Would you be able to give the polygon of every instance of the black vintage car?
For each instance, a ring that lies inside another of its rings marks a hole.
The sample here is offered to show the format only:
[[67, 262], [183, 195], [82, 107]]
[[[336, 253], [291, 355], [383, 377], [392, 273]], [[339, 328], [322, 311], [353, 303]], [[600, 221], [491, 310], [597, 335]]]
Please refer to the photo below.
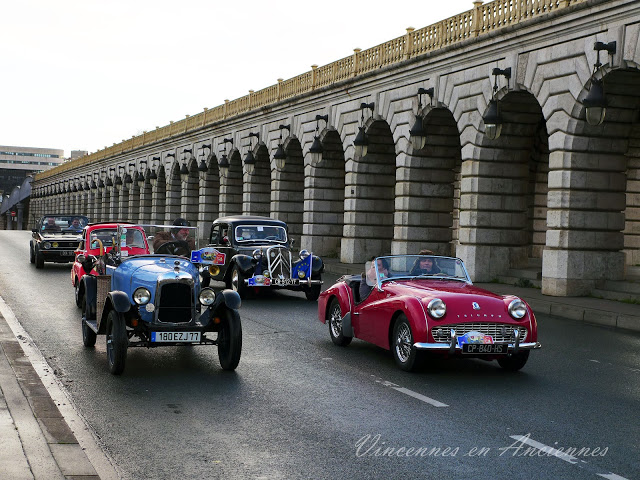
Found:
[[32, 237], [30, 243], [30, 262], [35, 264], [37, 269], [43, 268], [44, 262], [67, 263], [74, 261], [74, 253], [80, 242], [83, 228], [90, 222], [86, 216], [79, 215], [57, 214], [49, 214], [43, 216], [32, 230]]
[[208, 285], [211, 279], [226, 282], [227, 286], [237, 292], [243, 297], [252, 291], [256, 292], [264, 288], [282, 288], [303, 291], [309, 300], [316, 301], [320, 293], [322, 281], [321, 277], [324, 267], [323, 261], [306, 250], [292, 253], [293, 239], [289, 238], [287, 223], [266, 217], [237, 215], [219, 218], [213, 222], [210, 233], [207, 258], [192, 258], [192, 261], [205, 267], [202, 272], [204, 285]]

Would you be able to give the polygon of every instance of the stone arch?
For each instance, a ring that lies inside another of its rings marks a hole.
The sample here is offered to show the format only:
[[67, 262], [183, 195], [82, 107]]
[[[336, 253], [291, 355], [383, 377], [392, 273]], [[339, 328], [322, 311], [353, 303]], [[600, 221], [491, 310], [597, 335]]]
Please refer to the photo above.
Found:
[[270, 175], [270, 160], [268, 151], [266, 146], [262, 141], [253, 148], [253, 152], [255, 160], [255, 169], [253, 174], [244, 173], [243, 192], [243, 200], [242, 213], [248, 215], [254, 215], [269, 216], [270, 210], [270, 198], [271, 194]]
[[505, 274], [512, 268], [527, 268], [531, 265], [533, 269], [540, 271], [542, 265], [541, 258], [545, 243], [547, 206], [546, 198], [549, 167], [549, 138], [542, 109], [536, 98], [526, 90], [508, 91], [504, 89], [499, 97], [500, 110], [503, 120], [502, 133], [499, 138], [492, 140], [482, 133], [478, 135], [474, 159], [462, 168], [460, 211], [460, 251], [464, 253], [466, 263], [472, 277], [475, 281], [488, 281]]
[[220, 209], [220, 216], [236, 215], [242, 213], [243, 177], [242, 161], [240, 153], [235, 147], [230, 153], [228, 157], [229, 165], [228, 173], [226, 178], [221, 178], [219, 207]]
[[458, 229], [461, 156], [460, 138], [456, 122], [451, 112], [444, 108], [429, 108], [424, 112], [419, 112], [423, 117], [423, 127], [427, 134], [425, 146], [417, 151], [410, 150], [400, 163], [397, 173], [395, 224], [395, 237], [392, 250], [394, 254], [412, 254], [426, 248], [443, 255], [455, 255], [458, 241]]
[[147, 168], [144, 172], [140, 173], [144, 181], [141, 187], [140, 185], [139, 188], [138, 221], [143, 224], [152, 224], [152, 196], [153, 190], [150, 179], [151, 170]]
[[152, 202], [153, 208], [152, 219], [152, 223], [163, 224], [165, 223], [166, 213], [166, 197], [167, 185], [164, 165], [160, 165], [156, 173], [157, 177], [156, 184], [152, 190]]
[[198, 215], [199, 225], [199, 234], [201, 239], [208, 240], [211, 224], [219, 215], [220, 183], [220, 177], [218, 165], [218, 160], [212, 152], [205, 161], [207, 169], [201, 177], [199, 187], [199, 201], [200, 207]]
[[172, 224], [175, 219], [181, 216], [181, 206], [182, 188], [180, 176], [180, 165], [178, 161], [174, 161], [171, 165], [167, 179], [166, 198], [166, 205], [164, 222], [167, 224]]
[[191, 226], [196, 226], [198, 221], [199, 199], [199, 179], [198, 164], [194, 156], [188, 162], [187, 168], [189, 173], [186, 181], [181, 183], [181, 196], [180, 217], [185, 218]]
[[288, 223], [289, 235], [299, 241], [303, 231], [304, 182], [304, 161], [300, 142], [296, 136], [288, 136], [282, 144], [286, 155], [285, 166], [281, 171], [274, 169], [271, 182], [271, 213], [273, 217]]
[[369, 119], [365, 125], [365, 130], [369, 142], [367, 155], [346, 160], [344, 225], [340, 256], [343, 263], [362, 263], [372, 255], [390, 254], [394, 230], [394, 206], [396, 171], [396, 157], [395, 146], [389, 123], [380, 119]]
[[345, 171], [345, 156], [339, 133], [334, 128], [326, 129], [320, 134], [323, 150], [321, 162], [317, 166], [308, 165], [305, 170], [304, 230], [301, 246], [317, 254], [327, 257], [340, 258], [340, 248], [344, 225]]

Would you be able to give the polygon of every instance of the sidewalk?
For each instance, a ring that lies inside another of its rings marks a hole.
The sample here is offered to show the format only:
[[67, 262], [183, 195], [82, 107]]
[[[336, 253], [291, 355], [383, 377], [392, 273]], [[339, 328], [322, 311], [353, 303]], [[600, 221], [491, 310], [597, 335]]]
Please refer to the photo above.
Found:
[[[473, 283], [479, 287], [500, 294], [511, 294], [520, 297], [530, 305], [536, 314], [547, 314], [602, 325], [637, 331], [640, 331], [640, 305], [589, 297], [556, 297], [543, 295], [540, 289], [534, 288], [524, 288], [511, 285], [494, 283]], [[325, 272], [340, 276], [347, 274], [360, 274], [363, 270], [363, 266], [358, 264], [343, 264], [334, 259], [325, 259]]]
[[0, 312], [0, 477], [15, 480], [36, 480], [69, 479], [100, 480], [99, 476], [52, 398], [13, 332], [4, 316]]

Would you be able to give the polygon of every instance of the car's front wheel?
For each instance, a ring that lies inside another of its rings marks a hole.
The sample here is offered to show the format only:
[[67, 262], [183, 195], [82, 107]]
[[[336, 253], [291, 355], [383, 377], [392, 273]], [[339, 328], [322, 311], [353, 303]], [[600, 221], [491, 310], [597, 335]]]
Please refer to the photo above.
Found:
[[218, 334], [218, 354], [221, 367], [225, 370], [235, 370], [239, 363], [242, 346], [242, 333], [240, 317], [236, 310], [227, 309], [221, 317], [221, 328]]
[[33, 264], [35, 263], [35, 256], [33, 248], [33, 246], [30, 246], [30, 263]]
[[128, 340], [125, 322], [123, 316], [114, 310], [111, 310], [108, 315], [107, 322], [107, 327], [106, 346], [108, 363], [110, 372], [115, 375], [119, 375], [124, 371], [127, 352]]
[[44, 265], [44, 256], [40, 253], [39, 249], [36, 249], [35, 256], [35, 265], [37, 269], [42, 269]]
[[231, 271], [230, 280], [230, 288], [239, 294], [241, 298], [245, 298], [248, 290], [248, 288], [245, 284], [245, 278], [239, 268], [237, 264], [234, 264]]
[[331, 302], [328, 311], [327, 323], [329, 324], [329, 331], [332, 342], [338, 346], [346, 346], [350, 344], [352, 340], [352, 337], [344, 336], [342, 328], [342, 315], [340, 305], [337, 299], [334, 298]]
[[82, 324], [82, 329], [83, 345], [89, 348], [94, 347], [97, 339], [97, 335], [85, 322], [87, 311], [86, 298], [83, 296], [81, 303], [83, 313]]
[[524, 367], [528, 360], [530, 351], [528, 350], [524, 350], [514, 354], [510, 354], [506, 356], [498, 358], [498, 362], [501, 367], [506, 370], [511, 371], [517, 371]]
[[393, 331], [392, 337], [391, 348], [392, 354], [397, 365], [404, 371], [413, 371], [416, 367], [418, 363], [417, 361], [419, 352], [413, 346], [413, 337], [410, 325], [405, 315], [401, 314], [396, 321]]
[[80, 308], [82, 308], [83, 304], [82, 302], [83, 300], [84, 295], [81, 293], [80, 288], [80, 281], [76, 279], [74, 286], [75, 294], [75, 299], [76, 305]]

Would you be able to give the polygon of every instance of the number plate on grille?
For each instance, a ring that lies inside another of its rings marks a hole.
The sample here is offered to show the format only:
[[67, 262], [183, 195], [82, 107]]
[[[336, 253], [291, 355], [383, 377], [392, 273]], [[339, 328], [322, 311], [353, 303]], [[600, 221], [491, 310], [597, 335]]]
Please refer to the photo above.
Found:
[[270, 282], [274, 285], [279, 286], [292, 286], [300, 284], [298, 279], [284, 278], [286, 279], [275, 278]]
[[151, 332], [151, 342], [157, 342], [155, 343], [166, 342], [200, 342], [201, 332]]
[[74, 251], [64, 251], [60, 252], [61, 256], [72, 256], [74, 255]]
[[462, 352], [468, 354], [504, 354], [508, 353], [507, 344], [467, 344], [462, 344]]

